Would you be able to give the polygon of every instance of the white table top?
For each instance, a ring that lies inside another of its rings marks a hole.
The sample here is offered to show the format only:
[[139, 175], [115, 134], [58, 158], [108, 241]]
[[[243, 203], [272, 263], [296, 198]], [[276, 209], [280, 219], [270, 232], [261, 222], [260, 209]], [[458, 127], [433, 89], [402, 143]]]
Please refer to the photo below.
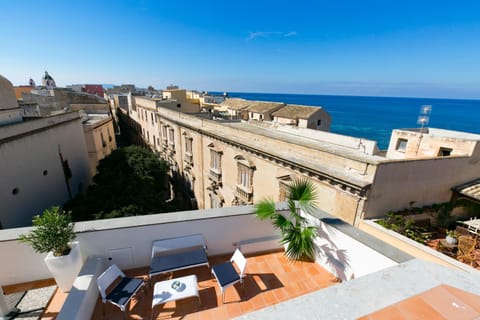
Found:
[[[152, 308], [157, 305], [160, 304], [181, 299], [195, 296], [199, 297], [197, 279], [196, 275], [191, 275], [187, 276], [163, 281], [155, 283], [154, 287], [152, 303]], [[181, 284], [178, 290], [173, 289], [172, 284], [176, 281], [180, 281]]]

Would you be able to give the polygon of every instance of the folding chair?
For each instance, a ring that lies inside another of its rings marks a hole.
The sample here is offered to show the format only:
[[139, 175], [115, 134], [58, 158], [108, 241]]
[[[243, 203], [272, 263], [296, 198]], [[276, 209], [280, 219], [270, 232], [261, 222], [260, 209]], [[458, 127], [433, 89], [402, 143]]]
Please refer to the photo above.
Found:
[[[132, 278], [128, 278], [114, 263], [97, 278], [97, 284], [103, 303], [109, 302], [120, 308], [123, 313], [128, 309], [126, 307], [131, 299], [144, 284], [143, 279]], [[105, 314], [105, 307], [104, 312]]]
[[[225, 289], [233, 285], [238, 282], [243, 282], [244, 274], [247, 262], [245, 258], [238, 248], [236, 249], [230, 261], [218, 265], [212, 266], [212, 273], [215, 277], [221, 290], [222, 296], [222, 302], [224, 302], [224, 293]], [[233, 264], [234, 262], [240, 272], [239, 274]]]
[[474, 260], [475, 260], [475, 256], [474, 252], [476, 244], [476, 239], [472, 237], [468, 236], [460, 236], [458, 240], [458, 247], [457, 260], [464, 261], [469, 264], [472, 265]]

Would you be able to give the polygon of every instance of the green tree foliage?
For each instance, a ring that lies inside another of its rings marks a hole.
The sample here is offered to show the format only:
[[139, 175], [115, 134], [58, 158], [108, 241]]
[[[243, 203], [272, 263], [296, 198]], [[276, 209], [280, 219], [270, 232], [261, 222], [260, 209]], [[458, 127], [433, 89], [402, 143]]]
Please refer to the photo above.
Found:
[[100, 162], [97, 168], [98, 172], [93, 179], [93, 183], [88, 189], [85, 195], [80, 195], [65, 204], [63, 209], [72, 211], [72, 216], [76, 221], [129, 216], [163, 212], [167, 209], [166, 202], [170, 194], [167, 173], [169, 165], [149, 150], [136, 146], [128, 146], [114, 151]]

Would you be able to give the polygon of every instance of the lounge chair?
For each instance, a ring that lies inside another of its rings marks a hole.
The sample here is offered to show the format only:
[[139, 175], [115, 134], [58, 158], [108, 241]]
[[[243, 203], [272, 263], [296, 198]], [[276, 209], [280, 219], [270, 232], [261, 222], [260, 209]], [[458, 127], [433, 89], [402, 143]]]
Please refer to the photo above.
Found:
[[[223, 263], [212, 267], [212, 273], [216, 279], [221, 290], [222, 296], [222, 302], [224, 302], [224, 293], [225, 289], [233, 285], [238, 282], [243, 282], [244, 274], [247, 262], [245, 258], [238, 248], [236, 249], [232, 257], [229, 261]], [[235, 264], [239, 271], [236, 270], [234, 264]]]
[[[97, 284], [103, 303], [109, 302], [120, 308], [123, 313], [128, 309], [126, 307], [131, 299], [144, 284], [143, 279], [129, 278], [114, 264], [113, 264], [97, 278]], [[105, 314], [105, 307], [104, 312]]]

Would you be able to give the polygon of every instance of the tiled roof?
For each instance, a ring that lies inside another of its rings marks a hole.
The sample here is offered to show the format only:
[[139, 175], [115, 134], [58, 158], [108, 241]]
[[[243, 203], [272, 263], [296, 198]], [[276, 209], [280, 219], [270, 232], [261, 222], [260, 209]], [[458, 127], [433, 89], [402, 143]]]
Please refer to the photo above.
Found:
[[274, 102], [255, 101], [251, 101], [251, 103], [248, 107], [247, 110], [251, 112], [259, 113], [263, 113], [276, 110], [280, 107], [284, 105], [284, 103]]
[[320, 107], [309, 106], [299, 105], [295, 105], [287, 104], [287, 105], [272, 114], [273, 116], [278, 117], [294, 119], [306, 119], [308, 118], [320, 109], [322, 108]]
[[242, 110], [247, 108], [252, 102], [244, 99], [234, 98], [228, 98], [219, 105], [227, 107], [227, 109], [234, 110]]

